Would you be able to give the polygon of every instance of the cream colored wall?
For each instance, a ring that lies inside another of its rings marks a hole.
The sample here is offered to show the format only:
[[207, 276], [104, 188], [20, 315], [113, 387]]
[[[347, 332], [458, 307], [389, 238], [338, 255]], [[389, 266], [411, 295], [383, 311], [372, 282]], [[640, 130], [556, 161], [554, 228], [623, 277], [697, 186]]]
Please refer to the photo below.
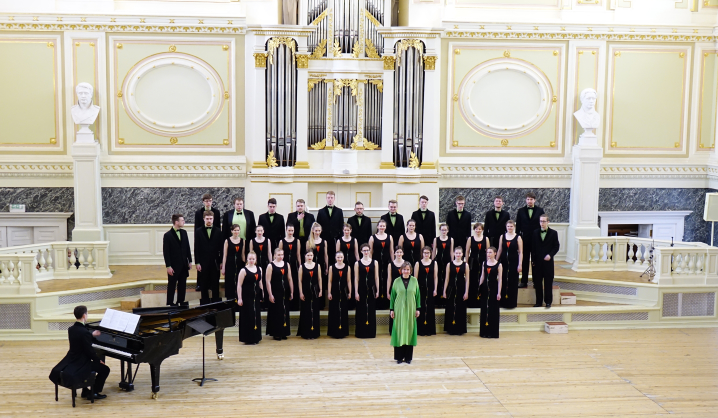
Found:
[[701, 85], [700, 90], [699, 109], [700, 109], [698, 125], [698, 138], [697, 145], [699, 151], [707, 151], [715, 146], [716, 118], [718, 94], [718, 50], [704, 50], [701, 57], [700, 76]]

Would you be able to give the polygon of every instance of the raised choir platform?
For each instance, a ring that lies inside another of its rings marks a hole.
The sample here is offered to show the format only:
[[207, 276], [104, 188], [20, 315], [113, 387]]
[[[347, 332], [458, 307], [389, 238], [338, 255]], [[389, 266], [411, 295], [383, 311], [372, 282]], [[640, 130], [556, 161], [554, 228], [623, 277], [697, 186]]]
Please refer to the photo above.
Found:
[[[557, 262], [555, 292], [570, 292], [576, 296], [576, 305], [561, 305], [556, 298], [552, 309], [536, 308], [524, 302], [514, 309], [501, 309], [501, 331], [543, 331], [545, 322], [562, 321], [568, 324], [569, 330], [588, 329], [718, 327], [716, 312], [716, 294], [718, 287], [707, 285], [661, 285], [650, 282], [635, 272], [576, 272]], [[38, 282], [40, 292], [33, 295], [16, 295], [0, 297], [0, 340], [52, 339], [66, 339], [66, 329], [74, 322], [71, 310], [78, 304], [85, 304], [90, 311], [89, 321], [100, 320], [106, 308], [121, 309], [123, 301], [140, 299], [142, 291], [166, 291], [167, 281], [163, 266], [110, 266], [112, 278], [55, 279]], [[480, 309], [467, 309], [467, 330], [478, 334]], [[388, 311], [377, 311], [377, 334], [388, 334]], [[437, 334], [443, 331], [444, 309], [436, 309]], [[291, 325], [295, 333], [299, 317], [299, 311], [291, 313]], [[197, 272], [193, 271], [188, 281], [188, 289], [194, 290]], [[229, 338], [237, 335], [237, 328], [226, 330]], [[322, 327], [326, 326], [327, 314], [324, 310], [321, 315]], [[350, 311], [350, 336], [353, 335], [353, 311]], [[534, 291], [530, 288], [520, 290], [527, 295]], [[263, 313], [263, 328], [267, 322]], [[198, 300], [192, 300], [191, 305], [197, 304]]]

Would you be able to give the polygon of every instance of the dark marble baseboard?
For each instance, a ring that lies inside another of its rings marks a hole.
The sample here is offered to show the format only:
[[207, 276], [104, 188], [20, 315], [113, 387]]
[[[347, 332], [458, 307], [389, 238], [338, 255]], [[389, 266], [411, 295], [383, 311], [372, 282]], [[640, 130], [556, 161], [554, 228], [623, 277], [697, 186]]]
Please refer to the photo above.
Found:
[[[710, 237], [711, 223], [702, 220], [706, 193], [718, 191], [713, 189], [697, 188], [602, 188], [599, 193], [599, 211], [656, 211], [689, 210], [694, 211], [685, 218], [683, 242], [699, 242], [710, 243]], [[715, 238], [718, 242], [718, 233]]]
[[440, 188], [439, 193], [440, 201], [439, 220], [444, 221], [448, 211], [455, 208], [455, 196], [462, 195], [467, 199], [465, 208], [473, 214], [475, 220], [483, 221], [486, 211], [493, 209], [494, 196], [502, 196], [504, 201], [504, 209], [510, 212], [511, 218], [515, 220], [517, 210], [525, 205], [525, 194], [530, 191], [537, 195], [536, 204], [544, 209], [552, 222], [569, 223], [570, 188], [536, 188], [532, 189], [524, 188]]
[[[9, 204], [24, 204], [26, 207], [26, 212], [74, 212], [74, 188], [70, 187], [0, 187], [0, 212], [9, 212]], [[68, 218], [67, 232], [68, 240], [71, 240], [75, 222], [74, 214]]]
[[202, 206], [201, 196], [205, 193], [210, 193], [213, 197], [213, 206], [223, 213], [233, 207], [233, 201], [235, 197], [244, 197], [244, 188], [209, 188], [191, 187], [187, 188], [133, 187], [102, 187], [103, 211], [103, 224], [171, 224], [171, 214], [179, 213], [184, 215], [187, 223], [194, 222], [194, 212]]

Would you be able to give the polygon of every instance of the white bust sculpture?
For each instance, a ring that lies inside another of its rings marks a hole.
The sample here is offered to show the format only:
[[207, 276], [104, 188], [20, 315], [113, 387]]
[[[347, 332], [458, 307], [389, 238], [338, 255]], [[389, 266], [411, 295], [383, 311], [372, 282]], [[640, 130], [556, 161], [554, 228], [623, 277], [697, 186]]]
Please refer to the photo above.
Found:
[[78, 101], [77, 105], [72, 106], [71, 113], [74, 123], [80, 126], [77, 138], [78, 142], [94, 142], [94, 136], [88, 126], [96, 120], [100, 110], [100, 107], [92, 104], [92, 100], [94, 89], [89, 83], [83, 82], [77, 85], [75, 89]]
[[582, 105], [580, 109], [574, 113], [574, 116], [580, 125], [584, 129], [584, 133], [579, 138], [580, 143], [582, 138], [587, 139], [596, 137], [596, 133], [595, 130], [600, 126], [600, 115], [595, 110], [595, 106], [597, 98], [597, 93], [594, 89], [586, 88], [581, 92], [579, 97]]

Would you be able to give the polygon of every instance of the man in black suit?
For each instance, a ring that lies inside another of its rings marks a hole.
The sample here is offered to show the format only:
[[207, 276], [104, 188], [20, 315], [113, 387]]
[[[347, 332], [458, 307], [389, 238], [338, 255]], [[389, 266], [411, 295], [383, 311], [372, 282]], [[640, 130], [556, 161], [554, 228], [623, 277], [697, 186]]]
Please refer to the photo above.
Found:
[[532, 253], [532, 265], [533, 281], [536, 294], [536, 303], [533, 307], [541, 307], [544, 300], [546, 304], [546, 308], [550, 308], [552, 303], [552, 291], [554, 275], [554, 258], [560, 248], [557, 232], [548, 227], [549, 220], [547, 214], [540, 215], [540, 228], [533, 232]]
[[311, 231], [311, 227], [315, 221], [315, 218], [313, 214], [306, 212], [306, 202], [302, 199], [298, 199], [296, 202], [296, 211], [288, 214], [287, 221], [287, 225], [293, 225], [295, 232], [294, 236], [301, 242], [301, 248], [305, 248], [307, 239], [310, 237]]
[[490, 239], [490, 245], [496, 247], [498, 250], [499, 240], [502, 235], [506, 233], [506, 222], [510, 220], [510, 212], [502, 210], [503, 202], [503, 198], [497, 195], [494, 199], [494, 209], [488, 211], [485, 216], [484, 225], [484, 235]]
[[[468, 211], [464, 210], [465, 204], [465, 198], [460, 195], [455, 198], [456, 209], [453, 209], [448, 212], [446, 216], [446, 223], [449, 228], [448, 236], [454, 239], [454, 248], [458, 246], [465, 247], [468, 238], [471, 234], [472, 213]], [[466, 253], [466, 248], [464, 248], [464, 253]]]
[[220, 213], [218, 209], [212, 207], [213, 199], [212, 195], [206, 192], [202, 197], [203, 206], [195, 212], [194, 221], [194, 228], [204, 225], [203, 217], [204, 211], [209, 211], [213, 212], [214, 216], [214, 226], [221, 228]]
[[[240, 226], [240, 238], [248, 241], [252, 239], [256, 236], [255, 232], [256, 226], [255, 218], [253, 212], [244, 208], [244, 200], [238, 197], [234, 199], [234, 209], [224, 213], [222, 221], [222, 230], [225, 240], [231, 236], [231, 227], [234, 223]], [[248, 251], [249, 245], [245, 245], [246, 251]]]
[[368, 243], [369, 239], [373, 234], [371, 218], [364, 216], [364, 207], [363, 203], [359, 201], [355, 203], [355, 215], [349, 218], [347, 222], [352, 228], [351, 236], [357, 240], [357, 244], [360, 246], [365, 243]]
[[405, 233], [405, 225], [403, 216], [397, 212], [398, 206], [398, 202], [395, 200], [390, 200], [388, 204], [389, 212], [381, 216], [381, 220], [386, 221], [386, 233], [393, 237], [393, 242], [395, 246], [398, 245], [399, 238]]
[[[186, 282], [192, 263], [192, 257], [187, 233], [183, 228], [185, 222], [182, 214], [174, 214], [172, 218], [173, 227], [163, 235], [163, 254], [168, 276], [167, 301], [167, 306], [176, 305], [182, 305], [186, 304], [185, 300]], [[175, 288], [177, 292], [177, 302], [174, 304]]]
[[523, 245], [522, 274], [521, 282], [518, 288], [527, 288], [529, 269], [531, 257], [531, 247], [533, 239], [533, 232], [540, 228], [539, 218], [545, 213], [543, 209], [535, 205], [536, 195], [532, 192], [526, 193], [526, 206], [518, 210], [516, 217], [516, 221], [517, 233], [522, 237]]
[[270, 198], [268, 201], [268, 212], [265, 213], [259, 216], [258, 225], [264, 226], [264, 236], [271, 240], [272, 248], [278, 248], [278, 244], [285, 235], [285, 223], [283, 215], [276, 213], [276, 207], [277, 203], [275, 198]]
[[318, 211], [317, 221], [322, 227], [322, 232], [321, 237], [326, 240], [329, 246], [328, 249], [334, 249], [337, 238], [338, 240], [343, 234], [343, 230], [344, 218], [342, 209], [338, 207], [334, 206], [335, 198], [335, 193], [332, 191], [328, 191], [326, 195], [326, 206]]
[[429, 198], [423, 195], [420, 198], [420, 207], [418, 211], [413, 212], [411, 217], [416, 223], [416, 232], [424, 238], [425, 245], [431, 246], [436, 236], [436, 221], [434, 212], [427, 209]]
[[[198, 274], [198, 283], [200, 284], [201, 296], [200, 303], [203, 305], [212, 302], [216, 302], [221, 300], [219, 292], [219, 280], [223, 255], [223, 248], [224, 240], [220, 228], [213, 226], [214, 216], [212, 212], [206, 211], [204, 215], [204, 225], [201, 225], [195, 229], [194, 240], [194, 249], [195, 261]], [[211, 290], [211, 300], [209, 295]]]
[[86, 398], [93, 394], [94, 399], [105, 399], [106, 395], [101, 394], [106, 380], [110, 373], [110, 369], [98, 356], [92, 346], [94, 337], [100, 336], [100, 331], [91, 332], [85, 326], [87, 319], [87, 308], [81, 305], [74, 308], [74, 315], [77, 321], [74, 325], [68, 328], [69, 350], [67, 354], [52, 370], [49, 377], [52, 382], [59, 385], [61, 382], [60, 375], [62, 371], [65, 385], [73, 385], [87, 379], [92, 371], [96, 372], [95, 382], [91, 393], [84, 387], [80, 396]]

